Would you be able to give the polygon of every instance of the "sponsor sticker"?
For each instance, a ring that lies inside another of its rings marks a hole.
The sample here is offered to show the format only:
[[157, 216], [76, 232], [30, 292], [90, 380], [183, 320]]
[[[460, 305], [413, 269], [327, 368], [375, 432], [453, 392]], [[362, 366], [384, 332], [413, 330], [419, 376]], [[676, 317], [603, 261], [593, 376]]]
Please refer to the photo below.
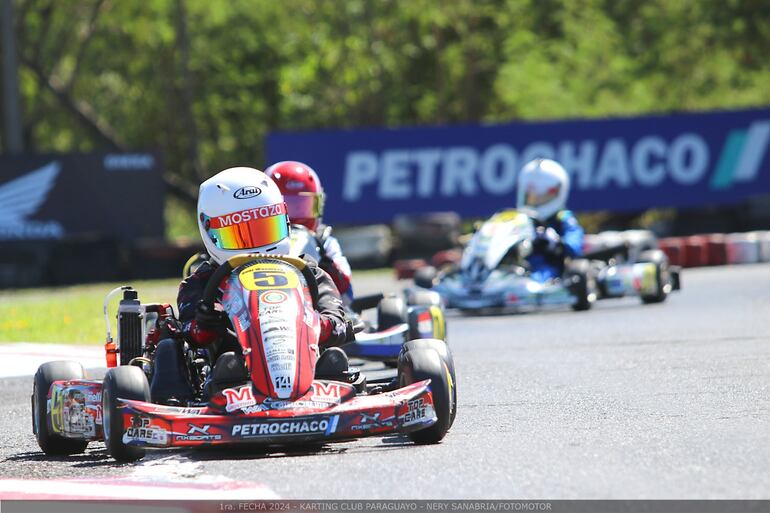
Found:
[[376, 412], [372, 414], [362, 413], [359, 420], [359, 423], [351, 426], [351, 430], [358, 431], [382, 427], [393, 427], [393, 417], [385, 419], [381, 419], [381, 412]]
[[[265, 355], [268, 366], [268, 377], [278, 398], [285, 399], [289, 397], [294, 386], [294, 380], [296, 372], [296, 362], [292, 359], [286, 357], [286, 355], [294, 355], [297, 342], [297, 332], [296, 321], [298, 310], [298, 304], [294, 301], [290, 301], [288, 293], [280, 290], [271, 290], [259, 294], [259, 321]], [[269, 315], [263, 315], [263, 307], [270, 310]], [[294, 279], [298, 279], [295, 273], [291, 275]]]
[[94, 417], [86, 408], [84, 403], [73, 401], [63, 409], [63, 431], [69, 434], [95, 436], [95, 421]]
[[236, 191], [232, 196], [236, 199], [247, 199], [259, 196], [262, 192], [260, 188], [253, 186], [245, 186], [247, 187], [242, 187]]
[[314, 401], [318, 401], [326, 403], [339, 404], [344, 393], [340, 384], [336, 383], [332, 383], [312, 382], [312, 397]]
[[248, 267], [239, 273], [239, 278], [244, 287], [248, 290], [257, 291], [263, 290], [286, 289], [297, 288], [299, 285], [299, 279], [297, 273], [280, 264], [271, 264], [259, 263]]
[[[268, 218], [286, 214], [286, 207], [284, 203], [280, 203], [232, 213], [226, 215], [210, 218], [210, 227], [216, 229], [251, 221], [254, 220]], [[265, 264], [255, 264], [256, 266]]]
[[335, 432], [338, 424], [339, 416], [335, 415], [328, 418], [307, 420], [303, 420], [297, 419], [293, 420], [271, 421], [255, 423], [246, 423], [233, 425], [231, 435], [246, 439], [275, 436], [276, 435], [300, 435], [323, 434], [329, 436]]
[[281, 291], [277, 291], [273, 290], [268, 292], [263, 293], [260, 297], [260, 302], [270, 305], [274, 305], [283, 303], [288, 300], [288, 295]]
[[189, 428], [186, 434], [180, 434], [176, 435], [176, 440], [181, 441], [214, 441], [223, 439], [221, 434], [214, 434], [210, 433], [211, 426], [207, 424], [202, 426], [194, 424], [188, 424]]
[[123, 436], [123, 443], [128, 444], [132, 442], [142, 442], [157, 445], [163, 445], [167, 444], [168, 438], [168, 432], [164, 429], [150, 425], [150, 419], [142, 417], [133, 417], [132, 420], [133, 425], [126, 430]]
[[423, 398], [419, 398], [408, 402], [408, 411], [402, 416], [402, 425], [407, 426], [415, 424], [423, 423], [432, 419], [435, 415], [432, 405], [426, 404]]
[[226, 412], [232, 412], [247, 407], [255, 405], [257, 402], [253, 395], [252, 388], [250, 384], [235, 388], [230, 388], [222, 390], [222, 394], [226, 397]]

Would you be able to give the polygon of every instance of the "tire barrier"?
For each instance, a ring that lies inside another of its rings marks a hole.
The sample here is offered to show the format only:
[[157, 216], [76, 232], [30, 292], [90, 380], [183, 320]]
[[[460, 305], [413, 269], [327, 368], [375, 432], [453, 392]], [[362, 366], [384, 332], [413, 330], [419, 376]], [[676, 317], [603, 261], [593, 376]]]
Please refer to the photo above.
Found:
[[706, 247], [707, 257], [707, 265], [714, 266], [723, 265], [727, 265], [727, 253], [725, 237], [723, 234], [713, 234], [708, 236], [707, 237]]
[[[629, 256], [633, 260], [638, 253], [645, 250], [659, 248], [666, 254], [671, 264], [689, 268], [711, 266], [748, 264], [763, 262], [770, 262], [770, 230], [741, 233], [719, 234], [705, 234], [686, 236], [668, 237], [657, 239], [650, 230], [629, 230], [625, 231], [607, 231], [596, 234], [585, 234], [583, 249], [585, 254], [625, 243], [631, 248]], [[398, 279], [407, 279], [412, 277], [416, 269], [428, 265], [423, 259], [397, 260], [394, 265]], [[439, 268], [445, 265], [459, 263], [462, 253], [459, 249], [439, 251], [429, 260], [432, 266]]]
[[431, 265], [437, 268], [441, 268], [450, 265], [459, 264], [462, 256], [462, 250], [458, 249], [451, 249], [449, 250], [445, 250], [435, 253], [431, 259]]
[[403, 260], [398, 260], [394, 262], [393, 267], [396, 273], [396, 277], [400, 280], [405, 279], [411, 279], [414, 275], [417, 269], [427, 266], [427, 262], [422, 259], [407, 259]]
[[708, 262], [708, 251], [707, 246], [708, 242], [708, 238], [704, 236], [691, 236], [685, 238], [683, 243], [682, 266], [685, 267], [697, 267], [709, 265]]
[[734, 233], [726, 235], [727, 260], [728, 264], [739, 264], [756, 263], [760, 261], [760, 246], [758, 237], [753, 233]]
[[683, 265], [684, 247], [684, 238], [678, 237], [671, 237], [667, 238], [663, 238], [658, 240], [659, 247], [667, 256], [671, 265]]

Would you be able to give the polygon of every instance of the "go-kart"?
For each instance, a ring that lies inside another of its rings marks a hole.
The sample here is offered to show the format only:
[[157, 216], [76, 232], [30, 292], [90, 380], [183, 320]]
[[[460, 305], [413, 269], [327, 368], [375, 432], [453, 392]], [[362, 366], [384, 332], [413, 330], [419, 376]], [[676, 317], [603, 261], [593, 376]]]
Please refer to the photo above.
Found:
[[[81, 364], [67, 361], [46, 362], [35, 374], [32, 397], [33, 429], [41, 449], [47, 454], [70, 454], [83, 452], [90, 441], [104, 440], [110, 455], [121, 462], [142, 458], [146, 449], [244, 443], [267, 445], [324, 442], [397, 432], [404, 433], [416, 443], [439, 443], [457, 415], [454, 364], [446, 343], [436, 339], [413, 339], [401, 347], [396, 378], [371, 381], [354, 367], [331, 375], [320, 367], [326, 351], [319, 356], [320, 319], [315, 307], [319, 291], [313, 274], [302, 260], [286, 256], [238, 255], [217, 268], [204, 290], [204, 304], [212, 308], [221, 291], [221, 303], [231, 322], [241, 353], [223, 352], [214, 362], [208, 349], [194, 349], [174, 333], [175, 317], [170, 305], [140, 304], [135, 290], [122, 286], [124, 298], [119, 304], [117, 341], [112, 341], [108, 322], [107, 371], [103, 381], [86, 379]], [[185, 397], [169, 385], [152, 398], [149, 384], [154, 378], [161, 383], [182, 379], [189, 394]], [[170, 362], [175, 362], [178, 373], [167, 372]], [[158, 341], [160, 332], [170, 337]]]
[[[356, 297], [350, 300], [343, 294], [343, 300], [347, 315], [353, 322], [356, 327], [356, 339], [342, 347], [349, 356], [366, 360], [381, 361], [391, 366], [396, 365], [402, 345], [410, 340], [421, 338], [432, 338], [444, 340], [446, 335], [446, 325], [439, 295], [428, 290], [405, 296], [376, 294]], [[324, 242], [331, 234], [331, 227], [325, 226], [316, 234], [301, 225], [292, 225], [290, 256], [306, 255], [320, 262], [324, 254]], [[376, 320], [372, 322], [366, 320], [362, 314], [368, 309], [376, 309]]]
[[538, 229], [530, 217], [516, 210], [505, 210], [494, 215], [479, 227], [464, 250], [459, 266], [438, 270], [432, 267], [421, 268], [415, 273], [414, 282], [418, 289], [428, 289], [439, 293], [446, 307], [469, 311], [506, 308], [521, 310], [549, 307], [569, 306], [575, 310], [588, 310], [597, 299], [637, 296], [645, 303], [663, 302], [670, 292], [679, 288], [679, 269], [669, 265], [665, 254], [658, 250], [643, 251], [630, 262], [628, 247], [615, 247], [567, 261], [563, 275], [556, 279], [538, 281], [532, 277], [526, 258], [531, 253]]
[[[350, 298], [346, 295], [342, 295], [343, 303], [347, 316], [354, 323], [355, 339], [342, 346], [348, 356], [364, 360], [381, 362], [390, 367], [396, 366], [403, 344], [410, 340], [421, 338], [432, 338], [446, 340], [446, 325], [442, 303], [438, 293], [425, 290], [410, 290], [404, 296], [393, 294], [375, 294]], [[302, 225], [292, 225], [290, 255], [297, 257], [304, 255], [320, 262], [324, 253], [324, 240], [331, 235], [331, 227], [326, 226], [317, 235]], [[183, 268], [183, 278], [188, 276], [210, 258], [206, 253], [198, 253], [189, 259]], [[375, 318], [369, 321], [363, 316], [364, 311], [375, 309]]]

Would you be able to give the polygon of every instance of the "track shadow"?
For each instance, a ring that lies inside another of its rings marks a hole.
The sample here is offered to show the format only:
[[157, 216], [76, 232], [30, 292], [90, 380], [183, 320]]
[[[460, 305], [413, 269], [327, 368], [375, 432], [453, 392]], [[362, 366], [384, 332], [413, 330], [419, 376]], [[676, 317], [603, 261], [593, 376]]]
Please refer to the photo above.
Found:
[[473, 310], [462, 310], [456, 309], [447, 314], [447, 318], [467, 318], [471, 319], [478, 318], [516, 317], [531, 316], [535, 315], [540, 316], [562, 315], [566, 314], [573, 315], [590, 315], [590, 311], [613, 311], [636, 310], [640, 308], [654, 308], [666, 303], [651, 305], [643, 305], [639, 299], [634, 297], [624, 297], [620, 298], [612, 298], [600, 300], [594, 303], [591, 309], [586, 312], [574, 312], [569, 305], [559, 306], [546, 306], [529, 309], [518, 310], [511, 308], [488, 308]]
[[305, 444], [294, 446], [278, 446], [240, 445], [225, 447], [200, 447], [193, 450], [185, 449], [175, 453], [194, 461], [261, 459], [290, 458], [323, 455], [342, 455], [348, 453], [379, 453], [386, 451], [396, 450], [413, 445], [411, 441], [404, 435], [396, 434], [380, 438], [382, 445], [375, 446], [344, 442], [328, 444]]
[[38, 462], [53, 463], [57, 462], [64, 463], [77, 468], [91, 468], [99, 466], [120, 466], [121, 464], [110, 458], [105, 448], [90, 450], [80, 454], [65, 455], [59, 456], [51, 455], [47, 455], [41, 451], [27, 452], [17, 453], [6, 458], [1, 462]]

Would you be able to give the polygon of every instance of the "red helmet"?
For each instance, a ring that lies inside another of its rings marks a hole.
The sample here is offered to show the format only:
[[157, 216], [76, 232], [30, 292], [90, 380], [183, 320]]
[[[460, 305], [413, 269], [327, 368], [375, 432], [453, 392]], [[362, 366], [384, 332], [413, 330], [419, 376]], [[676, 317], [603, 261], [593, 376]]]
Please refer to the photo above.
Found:
[[302, 225], [314, 231], [318, 228], [322, 216], [325, 196], [319, 178], [313, 169], [305, 164], [293, 161], [282, 161], [270, 166], [265, 172], [277, 185], [284, 197], [291, 223]]

